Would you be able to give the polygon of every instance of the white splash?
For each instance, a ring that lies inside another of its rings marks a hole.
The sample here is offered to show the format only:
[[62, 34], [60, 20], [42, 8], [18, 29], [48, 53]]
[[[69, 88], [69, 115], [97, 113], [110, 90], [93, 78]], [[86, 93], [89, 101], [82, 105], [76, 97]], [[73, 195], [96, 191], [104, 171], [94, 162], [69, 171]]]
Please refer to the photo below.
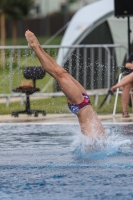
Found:
[[107, 132], [106, 134], [107, 136], [106, 140], [105, 140], [98, 138], [95, 137], [95, 141], [92, 141], [89, 137], [77, 132], [73, 139], [72, 147], [72, 151], [76, 156], [84, 158], [102, 159], [108, 156], [112, 156], [117, 154], [123, 151], [123, 149], [127, 149], [132, 144], [131, 140], [126, 138], [122, 135], [118, 134], [111, 134]]

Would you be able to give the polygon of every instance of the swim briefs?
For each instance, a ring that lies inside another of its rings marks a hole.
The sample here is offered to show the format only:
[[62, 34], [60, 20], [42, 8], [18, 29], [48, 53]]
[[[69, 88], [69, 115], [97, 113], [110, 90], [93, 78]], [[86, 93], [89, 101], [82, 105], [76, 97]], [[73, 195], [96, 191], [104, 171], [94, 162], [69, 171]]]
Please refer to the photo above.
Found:
[[82, 93], [82, 94], [84, 98], [84, 100], [79, 104], [74, 104], [68, 103], [68, 106], [72, 113], [76, 114], [80, 109], [87, 105], [91, 105], [91, 103], [89, 97], [86, 93]]

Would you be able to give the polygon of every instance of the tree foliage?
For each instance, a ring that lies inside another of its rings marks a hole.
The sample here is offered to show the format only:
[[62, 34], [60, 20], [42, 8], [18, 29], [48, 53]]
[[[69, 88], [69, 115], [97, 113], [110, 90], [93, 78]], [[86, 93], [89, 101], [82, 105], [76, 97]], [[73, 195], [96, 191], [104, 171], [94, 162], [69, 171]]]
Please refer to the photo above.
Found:
[[72, 4], [70, 3], [74, 3], [80, 0], [68, 0], [68, 3]]
[[13, 19], [19, 20], [20, 19], [27, 15], [29, 11], [32, 7], [34, 4], [34, 0], [0, 0], [0, 10], [3, 10], [1, 11], [5, 13], [5, 14]]

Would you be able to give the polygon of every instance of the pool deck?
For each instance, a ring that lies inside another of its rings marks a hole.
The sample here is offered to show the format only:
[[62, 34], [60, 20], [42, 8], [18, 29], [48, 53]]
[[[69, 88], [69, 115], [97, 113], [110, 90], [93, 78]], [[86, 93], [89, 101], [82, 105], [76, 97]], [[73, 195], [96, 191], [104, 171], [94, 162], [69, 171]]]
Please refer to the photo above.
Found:
[[[24, 114], [20, 114], [19, 117], [15, 117], [10, 115], [0, 115], [0, 123], [42, 123], [46, 124], [55, 123], [78, 123], [77, 117], [73, 114], [47, 114], [46, 116], [42, 116], [41, 114], [37, 117], [31, 116]], [[133, 121], [133, 113], [132, 115], [131, 113], [129, 118], [123, 118], [121, 114], [116, 114], [116, 115], [114, 118], [112, 114], [109, 115], [98, 115], [98, 116], [102, 123], [127, 123], [125, 122], [132, 123]]]
[[[46, 124], [55, 123], [78, 123], [77, 116], [71, 113], [70, 113], [68, 114], [48, 114], [45, 116], [41, 116], [43, 115], [39, 114], [38, 117], [34, 117], [34, 115], [20, 114], [19, 117], [15, 117], [10, 114], [6, 115], [0, 115], [0, 124], [3, 123], [42, 123]], [[116, 114], [114, 118], [112, 114], [106, 115], [98, 115], [98, 116], [102, 123], [133, 123], [133, 113], [130, 113], [130, 117], [128, 118], [124, 118], [123, 119], [122, 114]], [[20, 101], [20, 98], [13, 98], [9, 101], [13, 102], [16, 101]], [[6, 102], [4, 98], [0, 99], [0, 103], [4, 103]], [[36, 99], [41, 98], [39, 97], [33, 97]]]

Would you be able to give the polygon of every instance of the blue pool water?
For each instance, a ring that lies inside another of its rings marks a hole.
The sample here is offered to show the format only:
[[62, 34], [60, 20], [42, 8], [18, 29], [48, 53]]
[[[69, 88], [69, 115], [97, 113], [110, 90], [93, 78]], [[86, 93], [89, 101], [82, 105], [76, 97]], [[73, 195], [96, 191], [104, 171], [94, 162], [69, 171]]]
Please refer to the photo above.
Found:
[[92, 147], [89, 141], [80, 133], [78, 124], [55, 124], [51, 125], [37, 124], [1, 124], [0, 127], [0, 200], [41, 200], [45, 199], [50, 200], [69, 200], [74, 199], [79, 200], [100, 199], [113, 199], [128, 200], [133, 199], [133, 124], [104, 124], [105, 129], [107, 136], [107, 143], [97, 143], [94, 149], [88, 150], [88, 146]]

